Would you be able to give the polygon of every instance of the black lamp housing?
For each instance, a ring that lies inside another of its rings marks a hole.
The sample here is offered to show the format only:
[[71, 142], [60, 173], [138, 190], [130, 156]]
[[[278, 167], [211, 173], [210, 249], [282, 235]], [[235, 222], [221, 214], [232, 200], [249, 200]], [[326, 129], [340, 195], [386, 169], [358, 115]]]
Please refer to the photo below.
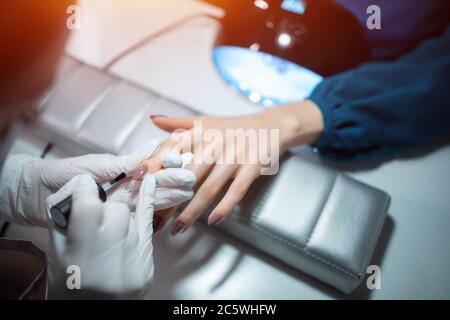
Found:
[[214, 46], [231, 46], [255, 49], [284, 59], [293, 62], [318, 74], [325, 77], [353, 68], [370, 59], [369, 47], [367, 43], [361, 26], [354, 16], [339, 4], [332, 0], [213, 0], [206, 1], [222, 7], [225, 11], [225, 15], [221, 22], [221, 27]]

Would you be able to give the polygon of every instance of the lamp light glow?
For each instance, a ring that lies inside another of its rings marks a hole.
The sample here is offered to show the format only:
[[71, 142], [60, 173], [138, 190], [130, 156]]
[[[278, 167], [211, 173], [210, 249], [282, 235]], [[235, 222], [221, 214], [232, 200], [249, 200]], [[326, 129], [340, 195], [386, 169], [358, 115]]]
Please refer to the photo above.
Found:
[[279, 34], [277, 38], [277, 44], [282, 48], [287, 48], [291, 45], [293, 41], [292, 37], [289, 33], [283, 32]]
[[264, 106], [269, 107], [281, 104], [293, 102], [301, 100], [307, 97], [312, 91], [322, 80], [321, 76], [309, 70], [294, 63], [269, 54], [239, 47], [223, 46], [214, 49], [213, 56], [218, 71], [226, 82], [241, 94], [249, 99], [252, 103], [260, 103]]

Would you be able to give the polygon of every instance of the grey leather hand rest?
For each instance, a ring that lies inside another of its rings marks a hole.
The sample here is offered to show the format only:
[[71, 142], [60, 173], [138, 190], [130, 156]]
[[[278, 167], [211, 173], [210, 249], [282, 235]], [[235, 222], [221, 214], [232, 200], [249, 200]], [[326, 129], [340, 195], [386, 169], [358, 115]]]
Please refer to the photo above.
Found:
[[[383, 192], [356, 181], [345, 175], [297, 156], [289, 155], [281, 164], [279, 173], [274, 176], [263, 176], [254, 185], [231, 217], [219, 226], [225, 232], [346, 293], [356, 288], [364, 276], [385, 219], [390, 200], [389, 196]], [[167, 135], [153, 125], [147, 117], [152, 114], [164, 114], [168, 116], [185, 116], [195, 114], [186, 107], [118, 78], [72, 60], [65, 58], [55, 87], [41, 103], [36, 133], [73, 154], [92, 152], [126, 153], [150, 138], [163, 138]]]
[[350, 293], [359, 285], [365, 274], [385, 220], [391, 198], [385, 193], [353, 179], [346, 175], [304, 159], [297, 155], [288, 155], [281, 164], [279, 173], [274, 176], [263, 176], [255, 184], [235, 211], [219, 228], [238, 239], [336, 288], [345, 293]]

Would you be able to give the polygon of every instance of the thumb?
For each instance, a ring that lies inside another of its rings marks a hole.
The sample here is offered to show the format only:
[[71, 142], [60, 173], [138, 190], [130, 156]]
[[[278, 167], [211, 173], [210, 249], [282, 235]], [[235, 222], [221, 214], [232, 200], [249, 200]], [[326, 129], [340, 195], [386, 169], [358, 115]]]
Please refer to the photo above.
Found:
[[172, 118], [161, 116], [152, 116], [151, 119], [156, 126], [163, 130], [168, 132], [172, 132], [178, 129], [184, 129], [188, 130], [194, 128], [194, 121], [203, 121], [208, 117], [206, 116], [183, 117]]
[[144, 179], [141, 186], [138, 197], [136, 208], [135, 220], [140, 242], [146, 247], [151, 244], [151, 241], [153, 233], [153, 217], [155, 201], [156, 180], [154, 175], [147, 174]]

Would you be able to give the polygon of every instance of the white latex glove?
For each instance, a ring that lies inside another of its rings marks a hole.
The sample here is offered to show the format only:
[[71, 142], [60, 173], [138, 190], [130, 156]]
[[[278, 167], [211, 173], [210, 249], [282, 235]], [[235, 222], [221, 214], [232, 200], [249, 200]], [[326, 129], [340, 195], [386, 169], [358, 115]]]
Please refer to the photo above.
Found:
[[[48, 209], [68, 196], [72, 194], [72, 207], [68, 227], [66, 231], [53, 227], [49, 228], [51, 242], [49, 258], [49, 298], [138, 298], [146, 294], [150, 286], [154, 269], [152, 252], [153, 214], [158, 202], [157, 194], [165, 204], [171, 206], [192, 198], [192, 188], [195, 183], [195, 175], [189, 170], [176, 168], [162, 170], [153, 175], [147, 174], [140, 187], [135, 213], [131, 212], [127, 204], [110, 200], [103, 204], [99, 199], [97, 187], [94, 180], [86, 174], [73, 179], [59, 191], [47, 200]], [[67, 288], [67, 268], [74, 265], [79, 267], [81, 290]], [[171, 199], [172, 203], [168, 203], [166, 199]]]
[[151, 140], [130, 155], [118, 156], [107, 154], [95, 154], [72, 158], [57, 160], [45, 160], [25, 155], [14, 156], [8, 160], [3, 169], [0, 181], [0, 218], [8, 221], [22, 224], [47, 227], [46, 199], [77, 175], [88, 174], [100, 183], [113, 179], [124, 171], [129, 176], [140, 163], [158, 150], [160, 144], [155, 140]]

